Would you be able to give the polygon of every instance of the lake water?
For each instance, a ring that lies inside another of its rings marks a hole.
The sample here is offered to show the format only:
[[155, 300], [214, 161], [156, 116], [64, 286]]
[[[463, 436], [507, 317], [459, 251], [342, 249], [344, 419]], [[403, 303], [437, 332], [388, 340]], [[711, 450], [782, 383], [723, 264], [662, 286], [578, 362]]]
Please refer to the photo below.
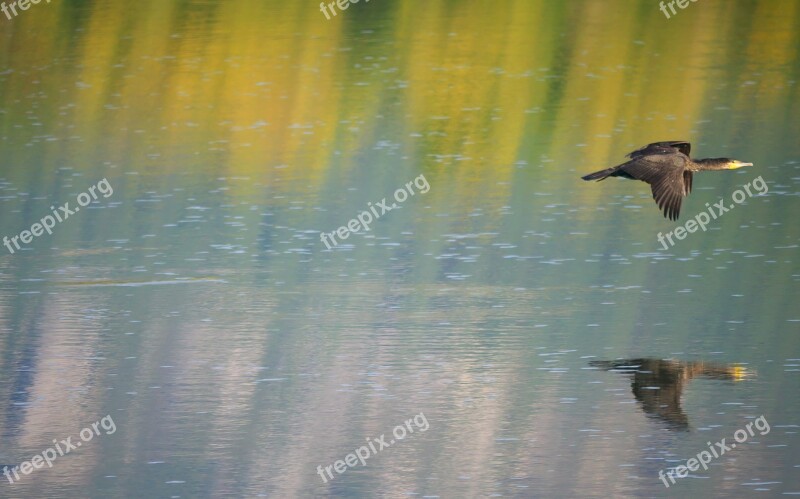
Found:
[[[33, 4], [15, 17], [0, 16], [0, 237], [13, 237], [56, 214], [63, 219], [0, 250], [0, 466], [23, 467], [0, 479], [0, 497], [722, 497], [789, 497], [800, 494], [800, 118], [800, 1], [695, 1], [667, 19], [654, 1], [360, 1], [328, 20], [314, 1], [96, 1]], [[623, 162], [626, 152], [658, 140], [690, 140], [696, 157], [730, 157], [756, 164], [738, 170], [698, 174], [677, 223], [662, 217], [645, 183], [620, 179], [588, 184], [579, 176]], [[733, 208], [666, 249], [657, 239], [722, 200]], [[370, 214], [369, 228], [320, 240], [364, 213]], [[732, 201], [733, 194], [760, 178], [768, 189]], [[708, 463], [680, 479], [676, 468], [699, 456]]]

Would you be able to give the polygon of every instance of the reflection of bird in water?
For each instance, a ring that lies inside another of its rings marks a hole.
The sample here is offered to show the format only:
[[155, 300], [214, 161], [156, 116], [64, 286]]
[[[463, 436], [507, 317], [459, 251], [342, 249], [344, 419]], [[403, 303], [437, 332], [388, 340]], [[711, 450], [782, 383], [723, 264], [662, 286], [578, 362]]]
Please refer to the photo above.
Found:
[[631, 387], [636, 400], [641, 403], [645, 413], [667, 423], [669, 428], [675, 430], [689, 430], [688, 418], [683, 411], [680, 404], [680, 398], [685, 384], [693, 378], [700, 376], [713, 379], [739, 381], [749, 374], [743, 366], [729, 366], [699, 362], [683, 362], [672, 360], [650, 359], [628, 359], [612, 361], [592, 361], [589, 365], [602, 369], [632, 375]]
[[583, 180], [602, 180], [610, 176], [641, 180], [651, 185], [652, 194], [654, 199], [667, 218], [674, 220], [678, 218], [683, 197], [687, 196], [692, 190], [693, 172], [737, 169], [744, 166], [752, 166], [752, 164], [726, 158], [715, 158], [692, 160], [689, 156], [691, 147], [690, 143], [681, 141], [669, 141], [649, 144], [628, 154], [630, 160], [620, 165], [583, 176]]

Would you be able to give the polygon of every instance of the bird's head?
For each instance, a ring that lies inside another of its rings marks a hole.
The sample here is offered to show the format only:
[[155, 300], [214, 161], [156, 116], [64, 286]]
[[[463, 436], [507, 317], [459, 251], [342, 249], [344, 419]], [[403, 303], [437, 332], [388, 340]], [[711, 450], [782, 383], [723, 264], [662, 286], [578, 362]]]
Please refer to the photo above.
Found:
[[725, 161], [727, 162], [725, 168], [731, 170], [740, 168], [746, 166], [753, 166], [753, 163], [748, 162], [744, 162], [737, 160], [731, 159], [727, 159], [726, 157]]
[[743, 366], [733, 366], [731, 369], [731, 376], [734, 381], [740, 381], [754, 376], [754, 372], [749, 370]]
[[695, 162], [700, 165], [700, 170], [731, 170], [740, 168], [746, 166], [751, 166], [754, 164], [728, 158], [709, 158], [705, 159], [700, 159]]

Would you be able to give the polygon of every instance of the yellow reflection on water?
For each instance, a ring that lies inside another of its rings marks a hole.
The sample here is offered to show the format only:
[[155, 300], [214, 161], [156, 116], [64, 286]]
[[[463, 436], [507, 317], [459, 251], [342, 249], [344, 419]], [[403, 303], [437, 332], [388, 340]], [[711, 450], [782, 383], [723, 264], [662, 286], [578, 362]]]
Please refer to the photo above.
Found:
[[[196, 167], [269, 179], [276, 164], [302, 169], [304, 179], [319, 184], [334, 165], [351, 168], [359, 153], [383, 138], [404, 144], [416, 164], [449, 169], [461, 197], [480, 195], [488, 179], [498, 203], [508, 195], [515, 162], [551, 158], [548, 168], [597, 168], [637, 145], [656, 139], [703, 139], [731, 145], [748, 123], [713, 123], [715, 108], [730, 107], [758, 121], [779, 108], [797, 109], [797, 89], [783, 70], [797, 64], [797, 1], [783, 2], [779, 13], [766, 2], [750, 5], [705, 1], [667, 21], [654, 5], [639, 3], [623, 9], [592, 1], [562, 4], [524, 0], [508, 2], [502, 9], [492, 3], [458, 4], [441, 1], [406, 2], [398, 6], [365, 4], [328, 22], [312, 5], [241, 0], [218, 3], [137, 2], [137, 6], [103, 1], [89, 11], [60, 3], [29, 11], [15, 19], [0, 42], [5, 65], [16, 70], [4, 76], [2, 105], [13, 121], [26, 109], [17, 99], [32, 87], [46, 95], [38, 115], [44, 131], [63, 143], [47, 150], [50, 165], [67, 151], [79, 169], [91, 163], [99, 147], [118, 163], [176, 150], [184, 159], [204, 155]], [[144, 172], [182, 171], [186, 162], [142, 163]], [[583, 190], [581, 196], [601, 196], [599, 190]], [[75, 16], [82, 18], [80, 31], [75, 32]]]

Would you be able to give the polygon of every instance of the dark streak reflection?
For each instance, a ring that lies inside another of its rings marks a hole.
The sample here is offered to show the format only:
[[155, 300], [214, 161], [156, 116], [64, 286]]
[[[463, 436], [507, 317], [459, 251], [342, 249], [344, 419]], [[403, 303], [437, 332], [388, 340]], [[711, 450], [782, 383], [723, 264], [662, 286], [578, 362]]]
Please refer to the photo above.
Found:
[[715, 364], [702, 361], [686, 362], [647, 358], [607, 361], [590, 361], [590, 366], [632, 376], [631, 386], [632, 392], [646, 414], [665, 423], [669, 429], [679, 431], [689, 431], [689, 421], [681, 406], [680, 397], [685, 386], [694, 377], [703, 377], [711, 379], [737, 381], [744, 379], [749, 373], [743, 366]]

